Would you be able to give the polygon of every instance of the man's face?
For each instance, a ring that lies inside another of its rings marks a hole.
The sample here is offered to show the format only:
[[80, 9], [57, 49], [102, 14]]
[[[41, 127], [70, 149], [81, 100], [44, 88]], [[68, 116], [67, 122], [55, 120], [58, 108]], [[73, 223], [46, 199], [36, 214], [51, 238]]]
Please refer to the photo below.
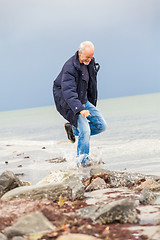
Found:
[[89, 64], [94, 55], [94, 49], [89, 47], [86, 47], [83, 52], [82, 54], [79, 50], [79, 59], [80, 63], [82, 63], [86, 65], [90, 65]]

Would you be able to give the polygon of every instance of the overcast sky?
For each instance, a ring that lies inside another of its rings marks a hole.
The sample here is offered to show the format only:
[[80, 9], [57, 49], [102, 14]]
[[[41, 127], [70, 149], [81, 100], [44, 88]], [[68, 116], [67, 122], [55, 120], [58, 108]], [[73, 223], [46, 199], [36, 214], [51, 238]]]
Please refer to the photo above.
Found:
[[0, 0], [0, 111], [46, 106], [53, 104], [52, 89], [53, 81], [56, 77], [61, 69], [65, 61], [75, 53], [80, 43], [85, 40], [89, 40], [93, 42], [95, 46], [95, 55], [96, 61], [100, 63], [101, 67], [98, 77], [99, 99], [111, 98], [141, 94], [160, 92], [160, 0], [83, 0], [79, 1], [73, 0]]

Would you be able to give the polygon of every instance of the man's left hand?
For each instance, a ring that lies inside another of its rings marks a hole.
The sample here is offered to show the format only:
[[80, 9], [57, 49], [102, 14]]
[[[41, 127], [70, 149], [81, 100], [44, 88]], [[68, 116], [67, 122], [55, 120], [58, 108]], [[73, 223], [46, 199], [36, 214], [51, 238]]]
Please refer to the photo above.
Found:
[[91, 115], [90, 113], [89, 110], [83, 110], [79, 112], [81, 113], [80, 114], [84, 117], [92, 116]]

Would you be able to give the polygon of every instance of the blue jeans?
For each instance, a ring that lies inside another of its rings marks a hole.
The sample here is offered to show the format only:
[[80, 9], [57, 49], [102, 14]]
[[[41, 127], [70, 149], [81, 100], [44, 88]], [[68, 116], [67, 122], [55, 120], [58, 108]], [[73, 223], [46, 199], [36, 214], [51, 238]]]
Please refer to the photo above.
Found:
[[89, 153], [89, 148], [90, 136], [98, 134], [102, 132], [106, 129], [107, 126], [105, 121], [104, 119], [96, 107], [88, 101], [83, 105], [87, 111], [88, 109], [91, 115], [92, 116], [86, 117], [88, 118], [81, 116], [83, 115], [79, 114], [78, 121], [78, 126], [76, 129], [73, 125], [73, 129], [74, 135], [78, 136], [77, 154], [78, 160], [81, 164], [83, 166], [87, 165], [89, 162], [89, 157], [88, 159]]

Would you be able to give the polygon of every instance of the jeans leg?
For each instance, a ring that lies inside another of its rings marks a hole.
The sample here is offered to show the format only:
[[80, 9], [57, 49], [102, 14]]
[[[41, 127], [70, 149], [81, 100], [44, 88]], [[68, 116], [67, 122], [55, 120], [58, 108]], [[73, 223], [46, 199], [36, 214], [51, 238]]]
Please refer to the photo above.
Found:
[[75, 136], [79, 136], [79, 132], [77, 128], [74, 126], [72, 126], [73, 132]]
[[78, 120], [78, 138], [77, 153], [77, 157], [79, 157], [79, 160], [83, 166], [84, 165], [90, 160], [88, 160], [89, 150], [90, 132], [90, 127], [87, 118], [86, 118], [81, 115], [79, 115]]
[[87, 117], [87, 118], [89, 122], [91, 133], [91, 135], [95, 135], [100, 133], [104, 131], [107, 127], [107, 125], [103, 117], [97, 108], [92, 104], [88, 101], [87, 102], [85, 105], [85, 109], [89, 110], [91, 114], [91, 116]]
[[104, 119], [100, 113], [97, 108], [88, 101], [86, 101], [88, 102], [84, 105], [86, 110], [89, 110], [91, 114], [92, 115], [86, 118], [81, 115], [79, 115], [78, 120], [78, 126], [76, 129], [73, 125], [73, 131], [76, 136], [78, 136], [77, 155], [79, 162], [81, 162], [81, 164], [85, 166], [89, 161], [89, 157], [88, 159], [89, 153], [89, 146], [90, 136], [93, 135], [97, 134], [104, 131], [106, 128], [106, 123]]

